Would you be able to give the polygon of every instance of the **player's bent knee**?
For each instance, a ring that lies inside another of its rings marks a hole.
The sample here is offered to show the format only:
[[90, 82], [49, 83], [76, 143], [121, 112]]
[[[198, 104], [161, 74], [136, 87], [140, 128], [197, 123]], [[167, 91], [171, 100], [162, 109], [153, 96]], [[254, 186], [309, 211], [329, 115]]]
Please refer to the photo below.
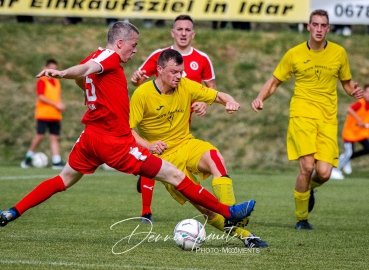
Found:
[[324, 170], [319, 170], [317, 171], [317, 175], [320, 181], [318, 182], [323, 183], [329, 180], [331, 173], [331, 169], [326, 169]]

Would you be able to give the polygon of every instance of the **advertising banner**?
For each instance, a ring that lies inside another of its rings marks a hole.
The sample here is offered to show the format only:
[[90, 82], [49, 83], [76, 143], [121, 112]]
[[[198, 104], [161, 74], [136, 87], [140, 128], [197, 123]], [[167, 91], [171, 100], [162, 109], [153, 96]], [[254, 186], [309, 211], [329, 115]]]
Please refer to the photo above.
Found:
[[319, 0], [312, 0], [311, 5], [311, 10], [319, 9], [323, 9], [328, 11], [330, 20], [330, 24], [345, 24], [349, 25], [356, 24], [362, 24], [369, 25], [369, 0], [323, 0], [325, 1]]
[[253, 21], [264, 22], [307, 22], [310, 10], [310, 0], [0, 0], [0, 14], [17, 15], [52, 16], [68, 16], [91, 17], [123, 18], [172, 19], [181, 14], [188, 14], [195, 20]]

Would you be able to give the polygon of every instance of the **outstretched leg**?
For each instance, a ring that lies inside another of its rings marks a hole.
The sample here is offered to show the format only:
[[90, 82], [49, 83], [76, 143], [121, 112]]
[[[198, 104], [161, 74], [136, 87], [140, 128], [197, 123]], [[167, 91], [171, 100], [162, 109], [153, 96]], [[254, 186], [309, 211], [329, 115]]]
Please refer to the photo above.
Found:
[[13, 207], [6, 211], [0, 212], [0, 226], [4, 226], [10, 221], [14, 220], [23, 214], [27, 210], [40, 204], [50, 198], [54, 194], [65, 190], [77, 182], [77, 181], [84, 175], [76, 171], [71, 168], [68, 163], [67, 163], [60, 175], [42, 182], [37, 186], [29, 193], [24, 197]]

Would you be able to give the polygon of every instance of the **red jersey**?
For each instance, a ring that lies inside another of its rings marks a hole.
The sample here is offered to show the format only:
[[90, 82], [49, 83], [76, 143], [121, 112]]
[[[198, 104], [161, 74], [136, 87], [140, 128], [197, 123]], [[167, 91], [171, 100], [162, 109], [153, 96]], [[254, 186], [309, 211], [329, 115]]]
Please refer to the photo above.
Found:
[[127, 81], [123, 68], [120, 63], [120, 58], [118, 54], [110, 49], [100, 48], [79, 63], [82, 64], [90, 60], [94, 61], [100, 65], [103, 70], [99, 73], [91, 74], [86, 77], [85, 84], [85, 88], [86, 102], [88, 109], [82, 119], [82, 123], [88, 128], [92, 129], [97, 132], [115, 136], [119, 136], [131, 134], [131, 130], [129, 124], [129, 102]]
[[[182, 55], [184, 62], [184, 73], [183, 77], [185, 77], [189, 79], [197, 82], [202, 84], [202, 81], [209, 81], [215, 79], [215, 75], [211, 61], [206, 54], [191, 47], [190, 54]], [[159, 49], [153, 52], [143, 64], [139, 69], [140, 71], [145, 70], [146, 72], [145, 77], [150, 77], [157, 74], [157, 63], [160, 53], [164, 50], [173, 49], [173, 46], [162, 49]]]

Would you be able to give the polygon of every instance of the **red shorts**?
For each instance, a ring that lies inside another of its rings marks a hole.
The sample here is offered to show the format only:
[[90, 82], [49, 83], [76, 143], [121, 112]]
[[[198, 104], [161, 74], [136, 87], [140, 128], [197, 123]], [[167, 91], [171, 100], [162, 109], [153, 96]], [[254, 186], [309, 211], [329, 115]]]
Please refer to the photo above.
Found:
[[152, 155], [147, 149], [136, 144], [136, 140], [131, 133], [125, 136], [117, 137], [96, 132], [90, 129], [86, 128], [82, 133], [70, 153], [68, 163], [75, 170], [84, 174], [92, 174], [98, 166], [104, 163], [117, 170], [128, 174], [141, 175], [150, 178], [155, 177], [161, 168], [162, 160]]

